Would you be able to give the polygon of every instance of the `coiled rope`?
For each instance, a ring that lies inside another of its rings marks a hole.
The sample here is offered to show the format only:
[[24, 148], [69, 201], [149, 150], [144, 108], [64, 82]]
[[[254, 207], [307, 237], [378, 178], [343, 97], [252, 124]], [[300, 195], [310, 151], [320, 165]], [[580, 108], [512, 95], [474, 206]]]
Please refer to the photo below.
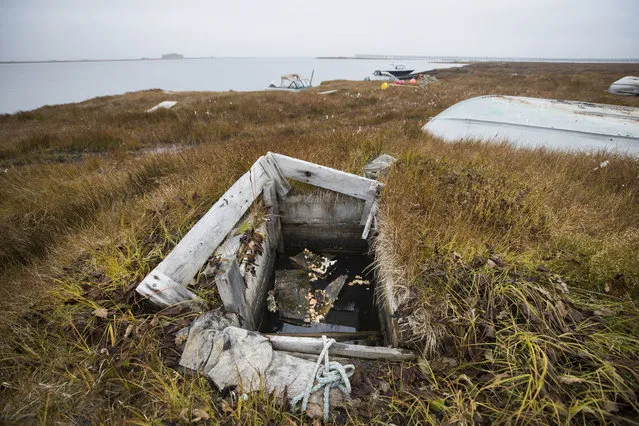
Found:
[[[335, 339], [329, 339], [325, 336], [322, 336], [323, 344], [324, 345], [316, 363], [313, 373], [305, 391], [292, 399], [292, 407], [295, 408], [299, 401], [302, 400], [301, 412], [304, 413], [307, 408], [308, 402], [312, 394], [324, 387], [324, 421], [329, 422], [330, 396], [330, 389], [336, 387], [346, 394], [350, 394], [351, 388], [349, 378], [353, 375], [355, 368], [351, 363], [343, 366], [338, 362], [329, 362], [329, 349], [332, 344], [335, 343]], [[324, 368], [320, 369], [322, 358], [324, 359]], [[313, 385], [316, 378], [318, 383]]]

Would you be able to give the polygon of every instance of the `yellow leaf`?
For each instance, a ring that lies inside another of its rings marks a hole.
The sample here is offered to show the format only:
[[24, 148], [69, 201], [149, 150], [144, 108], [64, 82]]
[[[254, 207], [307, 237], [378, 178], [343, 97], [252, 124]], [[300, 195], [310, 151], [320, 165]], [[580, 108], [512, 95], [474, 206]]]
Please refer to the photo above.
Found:
[[105, 308], [96, 308], [92, 313], [94, 316], [106, 319], [108, 316], [108, 310]]

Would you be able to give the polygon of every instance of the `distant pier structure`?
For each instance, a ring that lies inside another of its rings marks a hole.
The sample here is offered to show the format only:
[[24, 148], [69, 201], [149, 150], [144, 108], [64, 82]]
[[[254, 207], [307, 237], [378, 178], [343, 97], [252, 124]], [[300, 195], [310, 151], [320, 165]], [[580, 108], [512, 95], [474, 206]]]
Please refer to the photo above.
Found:
[[181, 54], [177, 53], [166, 53], [168, 54], [164, 54], [160, 57], [163, 59], [182, 59], [185, 57]]

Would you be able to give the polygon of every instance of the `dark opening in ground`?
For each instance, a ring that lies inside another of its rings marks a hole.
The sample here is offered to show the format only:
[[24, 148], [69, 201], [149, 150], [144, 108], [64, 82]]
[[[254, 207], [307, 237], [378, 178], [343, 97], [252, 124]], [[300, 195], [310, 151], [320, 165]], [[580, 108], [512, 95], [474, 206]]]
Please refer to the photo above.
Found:
[[[332, 253], [324, 251], [316, 253], [336, 262], [325, 275], [312, 281], [307, 270], [299, 275], [308, 285], [313, 295], [318, 290], [325, 290], [328, 285], [339, 277], [346, 274], [347, 278], [332, 307], [326, 314], [324, 318], [318, 321], [306, 321], [289, 317], [283, 314], [281, 307], [276, 313], [267, 309], [261, 332], [269, 333], [303, 334], [312, 333], [345, 333], [370, 331], [372, 336], [379, 333], [379, 319], [374, 301], [375, 281], [371, 265], [373, 259], [365, 254], [354, 254]], [[280, 271], [304, 271], [298, 264], [290, 258], [300, 255], [297, 251], [278, 255], [275, 270]], [[280, 293], [283, 288], [275, 289], [275, 276], [270, 287], [276, 299], [280, 305], [286, 297]], [[279, 271], [276, 275], [281, 276]]]

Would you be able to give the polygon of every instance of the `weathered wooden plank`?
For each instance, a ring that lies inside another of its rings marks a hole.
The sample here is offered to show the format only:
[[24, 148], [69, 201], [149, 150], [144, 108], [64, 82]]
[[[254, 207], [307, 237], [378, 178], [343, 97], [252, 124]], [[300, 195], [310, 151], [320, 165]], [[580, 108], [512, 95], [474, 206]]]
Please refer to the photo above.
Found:
[[362, 199], [367, 200], [371, 198], [369, 189], [371, 185], [376, 185], [383, 188], [383, 183], [356, 175], [327, 167], [275, 153], [270, 153], [286, 178], [289, 178], [316, 186]]
[[265, 237], [262, 242], [262, 254], [255, 259], [255, 275], [248, 271], [244, 273], [244, 280], [246, 284], [245, 297], [244, 299], [247, 306], [247, 310], [252, 317], [254, 327], [249, 329], [254, 330], [259, 325], [266, 302], [266, 298], [270, 280], [273, 274], [276, 254], [276, 242], [273, 231], [269, 229], [268, 222], [265, 222], [256, 230]]
[[157, 287], [148, 287], [153, 281], [147, 278], [157, 275], [162, 274], [170, 278], [172, 282], [185, 286], [189, 285], [208, 258], [226, 237], [261, 192], [264, 184], [268, 179], [259, 159], [251, 168], [231, 186], [210, 209], [190, 230], [167, 256], [141, 283], [137, 288], [138, 293], [148, 296], [151, 301], [161, 306], [168, 306], [169, 302], [176, 303], [185, 299], [180, 296], [183, 292], [176, 290], [175, 297], [168, 298], [158, 295], [168, 290], [161, 286], [163, 281], [154, 282]]
[[369, 189], [370, 197], [366, 202], [362, 211], [360, 222], [361, 225], [366, 225], [369, 219], [370, 214], [374, 203], [377, 199], [379, 195], [379, 187], [372, 184]]
[[300, 194], [290, 194], [285, 198], [280, 200], [280, 211], [282, 215], [281, 220], [282, 224], [335, 224], [354, 225], [358, 224], [361, 217], [363, 207], [366, 201], [364, 200], [331, 191], [323, 190], [318, 190], [310, 193]]
[[376, 198], [373, 203], [366, 222], [363, 233], [362, 234], [362, 239], [367, 239], [373, 227], [375, 218], [378, 210], [378, 202]]
[[265, 334], [266, 337], [277, 336], [302, 337], [313, 338], [321, 338], [323, 335], [329, 338], [333, 338], [337, 341], [353, 340], [362, 339], [374, 338], [379, 337], [380, 333], [376, 331], [356, 331], [354, 332], [319, 332], [297, 333], [285, 333], [269, 334]]
[[236, 257], [231, 260], [223, 260], [220, 273], [216, 277], [216, 282], [218, 290], [226, 312], [238, 314], [243, 328], [254, 330], [255, 324], [252, 313], [248, 308], [245, 298], [245, 293], [246, 285], [244, 279], [241, 274]]
[[155, 303], [161, 306], [170, 306], [188, 300], [196, 299], [196, 295], [180, 284], [172, 280], [171, 278], [159, 271], [155, 270], [147, 275], [137, 288], [137, 291], [143, 296], [148, 298]]
[[272, 231], [274, 236], [273, 238], [277, 246], [276, 248], [279, 253], [285, 253], [281, 222], [280, 213], [276, 190], [274, 185], [265, 185], [263, 192], [263, 200], [268, 212], [268, 219], [272, 227]]
[[[417, 354], [412, 351], [404, 349], [373, 346], [354, 345], [336, 342], [330, 347], [329, 354], [353, 358], [376, 359], [384, 359], [392, 361], [406, 361], [418, 358]], [[293, 352], [320, 354], [323, 348], [323, 343], [321, 338], [296, 337], [273, 335], [269, 335], [268, 338], [272, 345], [273, 349], [278, 350]]]
[[287, 241], [287, 250], [292, 251], [309, 247], [313, 247], [317, 251], [324, 251], [362, 254], [368, 251], [367, 242], [361, 238], [364, 228], [362, 225], [348, 226], [342, 226], [334, 224], [313, 224], [309, 225], [283, 225], [282, 229], [285, 241]]

